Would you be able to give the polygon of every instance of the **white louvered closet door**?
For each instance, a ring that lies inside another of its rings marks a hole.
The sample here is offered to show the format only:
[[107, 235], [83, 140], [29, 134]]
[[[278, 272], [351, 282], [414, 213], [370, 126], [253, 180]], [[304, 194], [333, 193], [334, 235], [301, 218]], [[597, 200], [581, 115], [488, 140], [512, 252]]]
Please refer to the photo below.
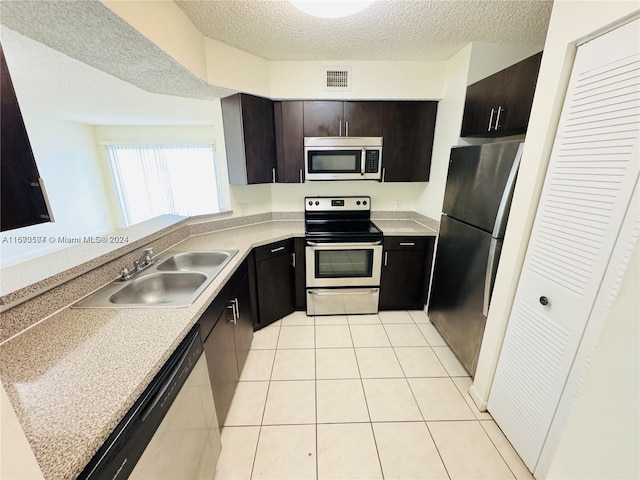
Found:
[[541, 198], [487, 408], [529, 468], [534, 470], [569, 373], [639, 174], [640, 82], [640, 19], [579, 46]]

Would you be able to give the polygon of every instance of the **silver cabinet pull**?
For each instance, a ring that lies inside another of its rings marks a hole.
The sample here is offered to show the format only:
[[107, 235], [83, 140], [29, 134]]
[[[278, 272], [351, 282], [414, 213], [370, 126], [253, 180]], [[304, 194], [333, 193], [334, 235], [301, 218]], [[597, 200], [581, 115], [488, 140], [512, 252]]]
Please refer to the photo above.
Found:
[[291, 254], [292, 256], [292, 267], [295, 268], [296, 268], [296, 256], [295, 252]]
[[494, 109], [492, 108], [489, 122], [488, 131], [490, 131], [492, 130], [492, 126], [494, 113]]
[[276, 169], [274, 168], [272, 168], [272, 183], [276, 183]]
[[503, 110], [501, 106], [499, 106], [497, 112], [496, 121], [495, 125], [494, 130], [498, 130], [501, 126], [499, 123], [500, 123], [500, 116]]
[[283, 246], [273, 249], [271, 249], [271, 253], [274, 253], [285, 249], [285, 246]]
[[233, 299], [233, 304], [234, 302], [235, 308], [236, 320], [240, 318], [239, 303], [238, 299], [237, 297]]
[[387, 266], [388, 264], [388, 252], [385, 252], [384, 259], [384, 266]]
[[415, 246], [415, 242], [402, 242], [398, 244], [401, 246]]
[[340, 120], [339, 125], [339, 135], [341, 138], [342, 134], [342, 120]]
[[345, 121], [345, 136], [348, 137], [349, 135], [349, 122], [347, 121]]
[[303, 169], [299, 169], [299, 173], [300, 183], [304, 183], [303, 176]]
[[232, 317], [229, 321], [229, 323], [237, 324], [236, 323], [236, 318], [235, 305], [232, 300], [231, 302], [230, 300], [230, 304], [228, 304], [226, 308], [232, 310]]
[[386, 167], [385, 169], [384, 166], [382, 169], [382, 173], [381, 182], [385, 182]]

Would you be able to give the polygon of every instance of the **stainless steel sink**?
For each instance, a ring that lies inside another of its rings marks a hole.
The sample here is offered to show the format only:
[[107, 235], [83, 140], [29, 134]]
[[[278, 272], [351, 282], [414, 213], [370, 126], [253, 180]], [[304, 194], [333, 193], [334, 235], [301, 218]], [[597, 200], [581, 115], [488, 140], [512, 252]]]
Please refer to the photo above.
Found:
[[194, 252], [172, 253], [163, 254], [144, 270], [134, 274], [133, 278], [124, 281], [116, 280], [73, 305], [74, 308], [143, 308], [184, 307], [192, 304], [234, 256], [238, 250], [217, 250], [206, 252]]
[[173, 273], [156, 273], [136, 278], [128, 282], [125, 286], [109, 297], [109, 301], [114, 304], [143, 304], [156, 305], [176, 303], [183, 303], [188, 300], [209, 277], [203, 273]]
[[182, 272], [189, 271], [204, 271], [220, 269], [237, 251], [214, 251], [212, 252], [188, 252], [176, 254], [160, 263], [157, 267], [157, 271], [178, 271]]

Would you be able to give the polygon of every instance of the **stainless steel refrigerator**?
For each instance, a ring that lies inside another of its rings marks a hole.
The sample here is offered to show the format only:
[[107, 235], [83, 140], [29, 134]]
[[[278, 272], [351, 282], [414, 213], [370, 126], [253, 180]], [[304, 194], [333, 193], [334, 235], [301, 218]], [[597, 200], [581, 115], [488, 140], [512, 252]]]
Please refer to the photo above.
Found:
[[516, 177], [522, 152], [523, 142], [519, 140], [474, 146], [454, 147], [451, 152], [431, 289], [428, 311], [431, 321], [472, 377], [475, 373], [506, 226]]

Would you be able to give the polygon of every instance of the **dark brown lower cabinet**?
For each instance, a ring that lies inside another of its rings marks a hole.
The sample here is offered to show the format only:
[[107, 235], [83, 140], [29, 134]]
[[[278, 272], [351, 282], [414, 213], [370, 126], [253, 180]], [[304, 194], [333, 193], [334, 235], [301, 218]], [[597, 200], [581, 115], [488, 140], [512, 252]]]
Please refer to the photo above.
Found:
[[293, 239], [288, 239], [281, 242], [277, 242], [254, 249], [255, 250], [257, 294], [258, 298], [258, 328], [261, 328], [288, 315], [294, 311], [296, 302], [295, 293], [295, 285]]
[[385, 237], [381, 280], [379, 310], [422, 310], [426, 302], [429, 285], [435, 237]]
[[[253, 335], [253, 316], [250, 299], [250, 286], [246, 263], [243, 263], [202, 316], [200, 320], [203, 336], [206, 336], [204, 346], [219, 426], [223, 426], [238, 382], [250, 348]], [[207, 337], [206, 334], [212, 322], [212, 317], [216, 317], [214, 325]]]

